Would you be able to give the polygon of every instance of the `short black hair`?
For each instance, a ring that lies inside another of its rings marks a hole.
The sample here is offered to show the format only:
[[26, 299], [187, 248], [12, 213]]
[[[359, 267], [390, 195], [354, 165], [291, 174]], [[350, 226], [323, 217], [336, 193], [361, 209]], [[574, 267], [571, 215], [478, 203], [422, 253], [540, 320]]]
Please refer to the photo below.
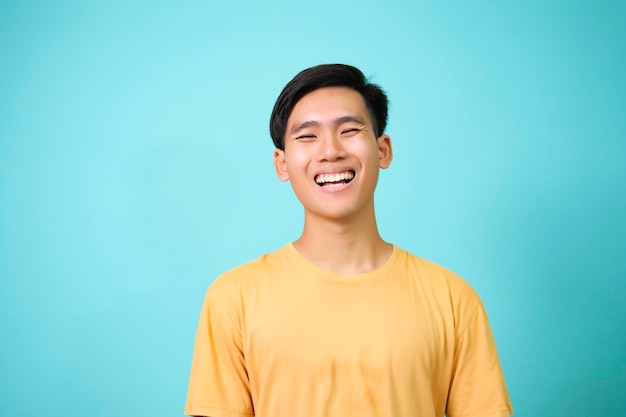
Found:
[[284, 150], [284, 138], [288, 119], [298, 101], [307, 94], [315, 90], [326, 87], [346, 87], [357, 91], [363, 98], [372, 118], [375, 132], [377, 137], [383, 134], [387, 125], [388, 111], [388, 99], [381, 87], [370, 82], [358, 68], [344, 64], [323, 64], [306, 69], [297, 74], [284, 88], [280, 94], [273, 108], [270, 120], [270, 133], [275, 146], [279, 149]]

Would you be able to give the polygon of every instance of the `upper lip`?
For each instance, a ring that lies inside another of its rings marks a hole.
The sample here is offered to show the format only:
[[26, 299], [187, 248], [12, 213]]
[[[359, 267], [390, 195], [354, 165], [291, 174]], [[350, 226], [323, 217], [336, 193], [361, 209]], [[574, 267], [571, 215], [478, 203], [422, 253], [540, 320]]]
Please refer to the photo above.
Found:
[[321, 170], [315, 173], [314, 174], [313, 178], [317, 178], [319, 175], [326, 174], [335, 174], [345, 172], [354, 172], [356, 175], [356, 170], [353, 169], [348, 167], [336, 167], [336, 168]]

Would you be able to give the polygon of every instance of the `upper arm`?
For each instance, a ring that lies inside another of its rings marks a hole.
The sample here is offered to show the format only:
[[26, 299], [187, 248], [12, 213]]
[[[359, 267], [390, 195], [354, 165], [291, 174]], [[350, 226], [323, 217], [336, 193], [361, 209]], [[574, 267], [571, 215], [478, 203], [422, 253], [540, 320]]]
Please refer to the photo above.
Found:
[[[455, 347], [453, 373], [448, 399], [447, 412], [448, 417], [483, 416], [507, 416], [513, 413], [495, 343], [483, 305], [479, 302], [473, 314], [462, 331], [457, 338]], [[485, 414], [490, 412], [494, 414]]]
[[207, 295], [202, 309], [195, 340], [187, 400], [185, 411], [186, 415], [221, 417], [222, 415], [253, 416], [253, 410], [248, 377], [243, 351], [241, 333], [230, 312], [226, 311], [223, 305], [227, 300], [218, 300]]

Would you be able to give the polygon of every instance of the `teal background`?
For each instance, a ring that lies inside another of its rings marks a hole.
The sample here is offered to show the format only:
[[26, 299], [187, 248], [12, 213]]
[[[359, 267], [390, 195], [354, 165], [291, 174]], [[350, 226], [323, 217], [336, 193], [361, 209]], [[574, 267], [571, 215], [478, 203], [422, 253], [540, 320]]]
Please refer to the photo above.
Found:
[[205, 289], [218, 274], [298, 237], [303, 213], [289, 186], [275, 179], [267, 121], [274, 101], [284, 84], [303, 67], [337, 61], [356, 65], [387, 90], [391, 101], [389, 129], [396, 155], [391, 168], [383, 173], [376, 196], [380, 230], [386, 240], [460, 273], [480, 292], [489, 314], [517, 416], [626, 416], [626, 55], [626, 5], [624, 1], [414, 2], [232, 2], [192, 1], [172, 2], [2, 1], [0, 13], [0, 416], [182, 416], [196, 324]]

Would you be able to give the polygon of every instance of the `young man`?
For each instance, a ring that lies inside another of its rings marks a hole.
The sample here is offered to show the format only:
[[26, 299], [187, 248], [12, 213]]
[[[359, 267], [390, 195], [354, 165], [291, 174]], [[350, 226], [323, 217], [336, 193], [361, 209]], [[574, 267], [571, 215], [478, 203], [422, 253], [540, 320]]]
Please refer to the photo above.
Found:
[[491, 331], [480, 299], [467, 283], [450, 271], [410, 254], [384, 241], [378, 233], [374, 208], [374, 193], [380, 169], [389, 167], [393, 156], [390, 137], [384, 133], [387, 119], [387, 99], [380, 87], [369, 83], [358, 69], [345, 65], [322, 65], [304, 70], [286, 85], [272, 111], [270, 130], [275, 145], [274, 164], [279, 179], [290, 182], [305, 211], [304, 229], [299, 239], [275, 252], [223, 274], [208, 290], [197, 331], [186, 410], [187, 415], [219, 417], [331, 417], [335, 416], [442, 417], [502, 417], [512, 412]]

